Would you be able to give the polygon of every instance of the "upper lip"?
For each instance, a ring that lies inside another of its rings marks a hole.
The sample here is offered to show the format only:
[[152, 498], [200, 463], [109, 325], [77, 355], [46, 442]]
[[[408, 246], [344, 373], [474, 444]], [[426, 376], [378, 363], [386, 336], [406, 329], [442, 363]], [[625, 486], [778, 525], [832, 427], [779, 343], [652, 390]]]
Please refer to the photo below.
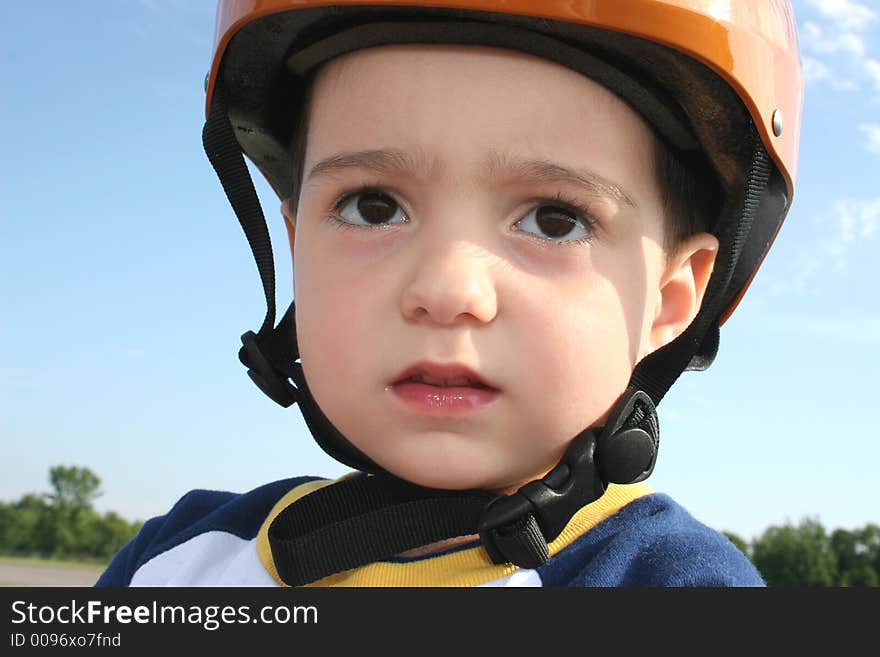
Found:
[[394, 384], [416, 377], [428, 379], [427, 383], [448, 386], [453, 385], [499, 389], [496, 385], [467, 366], [456, 363], [443, 364], [427, 362], [420, 362], [405, 369], [393, 380]]

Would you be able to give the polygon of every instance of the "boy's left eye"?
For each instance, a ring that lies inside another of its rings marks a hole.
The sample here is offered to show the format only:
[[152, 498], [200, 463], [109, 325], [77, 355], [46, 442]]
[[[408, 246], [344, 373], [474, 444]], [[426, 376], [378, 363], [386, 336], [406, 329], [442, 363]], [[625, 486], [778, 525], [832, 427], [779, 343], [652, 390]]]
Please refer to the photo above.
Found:
[[408, 219], [398, 204], [392, 197], [381, 191], [364, 190], [344, 198], [337, 204], [337, 215], [347, 223], [362, 226], [395, 224], [404, 222]]
[[517, 228], [533, 234], [545, 240], [565, 242], [570, 241], [582, 241], [590, 238], [592, 222], [580, 213], [576, 211], [550, 205], [539, 205], [532, 210], [515, 224]]

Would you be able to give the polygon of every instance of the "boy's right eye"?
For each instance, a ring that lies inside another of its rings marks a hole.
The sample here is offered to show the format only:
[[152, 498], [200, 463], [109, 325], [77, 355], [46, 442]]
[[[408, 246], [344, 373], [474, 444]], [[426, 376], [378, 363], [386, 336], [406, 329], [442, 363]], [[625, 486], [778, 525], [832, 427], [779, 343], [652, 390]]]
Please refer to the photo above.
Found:
[[383, 192], [375, 190], [362, 190], [342, 197], [335, 206], [338, 217], [345, 222], [354, 225], [370, 226], [396, 224], [406, 222], [407, 218], [397, 202], [390, 196]]

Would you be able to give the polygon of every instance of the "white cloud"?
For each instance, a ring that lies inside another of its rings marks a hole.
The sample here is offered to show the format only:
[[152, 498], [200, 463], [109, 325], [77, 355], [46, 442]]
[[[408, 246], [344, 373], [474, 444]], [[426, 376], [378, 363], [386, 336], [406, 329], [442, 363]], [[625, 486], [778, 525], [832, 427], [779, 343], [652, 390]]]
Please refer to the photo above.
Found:
[[880, 198], [863, 201], [844, 199], [837, 202], [832, 209], [831, 214], [838, 222], [839, 229], [838, 244], [850, 243], [857, 239], [862, 240], [869, 239], [877, 232], [878, 222], [880, 218]]
[[874, 237], [877, 233], [880, 222], [880, 197], [863, 200], [845, 198], [841, 199], [834, 203], [829, 210], [814, 218], [816, 241], [805, 248], [800, 249], [787, 267], [788, 272], [769, 287], [770, 293], [775, 296], [791, 293], [802, 293], [812, 289], [811, 283], [817, 272], [827, 272], [829, 267], [833, 266], [838, 270], [845, 270], [851, 258], [851, 251], [864, 248], [866, 242]]
[[815, 22], [809, 21], [804, 24], [800, 34], [801, 39], [805, 47], [813, 52], [825, 54], [838, 53], [847, 53], [857, 56], [864, 56], [866, 49], [863, 39], [852, 31], [840, 31], [834, 30], [828, 31]]
[[880, 60], [871, 58], [865, 61], [864, 66], [864, 70], [872, 81], [877, 91], [880, 92]]
[[878, 11], [852, 0], [810, 0], [810, 3], [818, 12], [844, 30], [861, 30], [865, 29], [878, 18]]
[[880, 124], [876, 123], [867, 123], [859, 125], [859, 130], [867, 136], [867, 140], [864, 146], [868, 151], [875, 153], [880, 154]]
[[849, 91], [859, 88], [858, 80], [869, 80], [877, 93], [880, 94], [880, 60], [871, 56], [867, 32], [880, 17], [880, 10], [849, 0], [807, 0], [814, 11], [812, 20], [807, 20], [800, 25], [798, 30], [802, 51], [802, 63], [805, 81], [809, 84], [825, 84], [838, 91]]
[[852, 80], [842, 77], [834, 72], [823, 62], [813, 57], [805, 56], [801, 60], [805, 82], [808, 84], [813, 84], [821, 82], [828, 84], [834, 89], [840, 91], [852, 91], [858, 89], [858, 85]]
[[827, 65], [820, 61], [812, 57], [804, 56], [802, 59], [802, 66], [804, 78], [807, 83], [816, 82], [829, 79], [831, 76], [831, 71]]

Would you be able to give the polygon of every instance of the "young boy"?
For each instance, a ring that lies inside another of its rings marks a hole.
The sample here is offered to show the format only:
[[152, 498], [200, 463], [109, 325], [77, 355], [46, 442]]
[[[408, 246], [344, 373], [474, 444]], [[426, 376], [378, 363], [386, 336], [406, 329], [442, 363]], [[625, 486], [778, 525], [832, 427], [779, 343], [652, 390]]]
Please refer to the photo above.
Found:
[[[510, 3], [483, 1], [421, 5], [265, 1], [254, 13], [220, 0], [215, 62], [209, 77], [205, 145], [256, 256], [270, 309], [259, 333], [245, 333], [240, 358], [259, 387], [284, 406], [297, 401], [317, 442], [356, 473], [335, 482], [306, 477], [272, 483], [243, 495], [193, 490], [165, 516], [152, 519], [111, 564], [97, 585], [417, 585], [744, 586], [764, 584], [758, 572], [726, 538], [696, 521], [671, 499], [638, 483], [652, 471], [659, 437], [654, 407], [684, 368], [705, 369], [717, 350], [717, 328], [739, 301], [784, 217], [792, 194], [802, 87], [791, 10], [786, 1], [731, 6], [723, 17], [709, 0], [557, 1]], [[265, 225], [240, 152], [256, 162], [280, 196], [293, 256], [295, 304], [275, 328], [274, 271]]]

